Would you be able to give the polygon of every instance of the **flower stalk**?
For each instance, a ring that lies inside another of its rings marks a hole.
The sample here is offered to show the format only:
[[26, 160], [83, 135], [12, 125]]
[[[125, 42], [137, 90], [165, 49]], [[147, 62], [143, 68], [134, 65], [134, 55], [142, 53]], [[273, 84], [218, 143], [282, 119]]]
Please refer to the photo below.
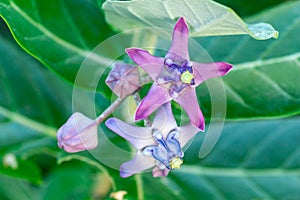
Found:
[[104, 112], [99, 115], [95, 120], [98, 125], [104, 121], [110, 114], [115, 111], [126, 98], [126, 97], [124, 98], [118, 98], [105, 110], [104, 111]]

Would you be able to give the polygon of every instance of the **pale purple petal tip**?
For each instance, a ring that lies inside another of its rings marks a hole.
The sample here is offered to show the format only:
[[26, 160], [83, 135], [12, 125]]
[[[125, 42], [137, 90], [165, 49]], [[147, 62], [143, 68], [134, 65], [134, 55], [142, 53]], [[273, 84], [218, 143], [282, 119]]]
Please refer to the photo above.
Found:
[[152, 136], [152, 131], [151, 127], [144, 127], [134, 126], [126, 123], [116, 118], [108, 118], [110, 119], [106, 120], [105, 125], [114, 132], [124, 138], [132, 144], [136, 149], [140, 149], [148, 145], [150, 145], [154, 143]]
[[198, 128], [199, 130], [204, 131], [205, 127], [205, 124], [204, 117], [200, 109], [197, 98], [195, 90], [195, 88], [187, 88], [175, 99], [174, 100], [182, 106], [186, 112], [190, 119], [192, 124]]
[[170, 48], [167, 54], [166, 53], [166, 58], [171, 58], [169, 59], [175, 60], [179, 62], [182, 62], [186, 60], [189, 60], [188, 45], [188, 36], [189, 32], [187, 24], [185, 21], [185, 20], [182, 16], [177, 22], [174, 28], [172, 38], [172, 43]]
[[142, 49], [136, 48], [127, 48], [125, 51], [132, 60], [145, 71], [146, 71], [153, 80], [156, 80], [161, 70], [164, 65], [164, 58], [157, 57], [153, 56], [147, 51]]
[[171, 98], [169, 94], [168, 89], [165, 88], [156, 84], [157, 83], [153, 83], [153, 84], [149, 91], [147, 95], [139, 104], [135, 114], [135, 120], [139, 120], [143, 119], [147, 117], [159, 107], [165, 103], [171, 100]]
[[126, 178], [133, 175], [132, 173], [129, 173], [125, 171], [120, 171], [120, 175], [122, 178]]
[[141, 152], [137, 152], [137, 153], [134, 158], [127, 162], [123, 163], [120, 167], [120, 176], [124, 178], [128, 177], [134, 174], [139, 173], [148, 169], [154, 166], [155, 164], [155, 162], [153, 158], [144, 156]]
[[174, 31], [179, 32], [182, 34], [187, 35], [188, 37], [189, 32], [187, 24], [184, 18], [182, 17], [180, 17], [176, 23], [174, 29]]
[[234, 66], [230, 64], [225, 62], [204, 63], [201, 63], [193, 62], [194, 75], [195, 83], [196, 86], [200, 84], [208, 79], [222, 76], [226, 75], [233, 67]]
[[188, 123], [184, 125], [180, 127], [179, 126], [179, 130], [181, 134], [178, 140], [179, 140], [180, 143], [183, 148], [199, 131], [199, 128], [195, 127], [192, 123]]

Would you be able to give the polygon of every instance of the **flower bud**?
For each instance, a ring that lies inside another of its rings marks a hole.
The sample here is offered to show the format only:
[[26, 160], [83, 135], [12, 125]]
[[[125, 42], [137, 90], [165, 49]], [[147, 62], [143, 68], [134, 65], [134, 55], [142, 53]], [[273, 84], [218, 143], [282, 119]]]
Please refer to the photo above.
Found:
[[58, 130], [57, 134], [58, 146], [66, 151], [70, 153], [76, 152], [93, 149], [97, 146], [98, 142], [97, 127], [98, 126], [96, 122], [80, 113], [77, 112], [73, 114], [72, 115], [64, 125]]
[[108, 86], [115, 94], [121, 98], [123, 98], [134, 93], [140, 86], [140, 78], [139, 74], [138, 69], [137, 67], [129, 64], [121, 63], [115, 63], [113, 68], [109, 74], [105, 82]]

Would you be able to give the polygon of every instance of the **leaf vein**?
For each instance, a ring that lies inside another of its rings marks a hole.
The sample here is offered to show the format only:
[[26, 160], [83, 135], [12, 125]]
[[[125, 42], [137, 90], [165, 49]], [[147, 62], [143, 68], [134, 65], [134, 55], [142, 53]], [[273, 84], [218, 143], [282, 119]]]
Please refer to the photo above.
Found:
[[209, 178], [205, 176], [201, 176], [203, 180], [206, 184], [209, 187], [213, 190], [213, 194], [217, 197], [217, 199], [223, 200], [227, 200], [226, 199], [222, 191], [210, 180], [209, 179]]
[[74, 20], [71, 16], [69, 10], [68, 10], [66, 5], [64, 1], [62, 0], [58, 1], [60, 2], [62, 10], [65, 14], [66, 15], [66, 19], [69, 23], [72, 29], [73, 29], [73, 33], [75, 33], [81, 44], [85, 51], [89, 51], [89, 48], [85, 41], [83, 39], [82, 35], [81, 35], [79, 30], [77, 26], [74, 21]]
[[225, 87], [225, 88], [227, 91], [228, 92], [243, 106], [250, 109], [255, 109], [252, 106], [245, 102], [243, 98], [239, 95], [241, 94], [237, 94], [239, 93], [237, 92], [230, 86], [224, 81], [223, 83]]
[[39, 14], [39, 10], [36, 3], [36, 0], [31, 0], [31, 4], [32, 4], [34, 10], [34, 14], [36, 18], [36, 21], [39, 23], [41, 23], [41, 19]]
[[287, 167], [288, 167], [288, 166], [290, 163], [295, 157], [300, 155], [300, 147], [297, 148], [291, 153], [290, 154], [288, 157], [286, 157], [281, 166], [282, 168]]
[[300, 51], [299, 53], [297, 53], [289, 55], [277, 57], [272, 58], [263, 60], [261, 59], [254, 61], [246, 62], [235, 65], [238, 67], [235, 67], [232, 71], [244, 70], [245, 69], [254, 68], [265, 65], [269, 65], [277, 63], [286, 62], [297, 59], [299, 59], [300, 55]]
[[111, 63], [111, 60], [107, 58], [101, 56], [92, 52], [84, 50], [66, 41], [50, 32], [48, 29], [41, 24], [35, 21], [17, 5], [11, 0], [10, 1], [10, 6], [20, 15], [29, 23], [34, 27], [36, 28], [46, 35], [47, 37], [63, 47], [68, 49], [84, 57], [88, 57], [98, 63], [107, 65], [107, 64]]
[[186, 3], [186, 5], [194, 16], [194, 18], [196, 18], [200, 23], [201, 21], [201, 20], [197, 15], [195, 11], [191, 5], [190, 5], [189, 1], [182, 1], [185, 5]]
[[26, 116], [19, 113], [13, 112], [1, 106], [0, 107], [0, 114], [6, 117], [12, 121], [27, 127], [31, 129], [39, 132], [44, 133], [52, 137], [56, 137], [56, 128], [49, 126], [46, 125], [31, 119]]
[[240, 163], [239, 167], [241, 167], [241, 168], [246, 166], [248, 161], [255, 155], [262, 150], [260, 149], [262, 148], [271, 140], [275, 139], [275, 138], [280, 136], [281, 135], [277, 133], [279, 133], [286, 127], [281, 127], [281, 129], [276, 129], [276, 131], [272, 134], [268, 134], [270, 135], [265, 136], [264, 140], [262, 140], [256, 143], [256, 145], [251, 148], [253, 149], [251, 149]]
[[255, 74], [263, 79], [264, 81], [272, 86], [273, 86], [274, 89], [284, 96], [288, 98], [294, 100], [298, 100], [296, 101], [300, 100], [300, 98], [296, 98], [294, 97], [283, 89], [283, 88], [280, 87], [280, 85], [268, 76], [267, 77], [266, 73], [261, 71], [257, 69], [252, 69]]
[[12, 98], [13, 95], [9, 95], [10, 93], [14, 93], [14, 91], [11, 87], [12, 84], [10, 82], [11, 79], [9, 79], [5, 70], [7, 68], [1, 67], [0, 68], [0, 73], [1, 81], [5, 90], [6, 95], [9, 100], [10, 101], [8, 101], [11, 108], [11, 109], [15, 111], [18, 110], [17, 102], [15, 98]]
[[266, 192], [263, 188], [250, 177], [246, 176], [245, 179], [245, 180], [248, 184], [249, 186], [253, 188], [255, 192], [259, 194], [261, 198], [262, 197], [265, 200], [272, 200], [276, 199], [274, 198]]
[[209, 176], [217, 176], [238, 177], [243, 177], [250, 176], [263, 177], [268, 176], [272, 177], [285, 176], [293, 176], [297, 175], [297, 177], [300, 173], [300, 168], [259, 168], [261, 169], [254, 168], [256, 169], [238, 167], [234, 168], [218, 167], [212, 167], [198, 166], [185, 164], [178, 172], [179, 173], [193, 174]]

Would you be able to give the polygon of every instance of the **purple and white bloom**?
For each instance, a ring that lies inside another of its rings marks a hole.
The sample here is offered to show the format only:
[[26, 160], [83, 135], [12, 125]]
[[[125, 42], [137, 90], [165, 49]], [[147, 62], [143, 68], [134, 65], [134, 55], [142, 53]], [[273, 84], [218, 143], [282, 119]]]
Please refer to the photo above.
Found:
[[180, 127], [178, 127], [172, 113], [171, 105], [169, 102], [158, 108], [151, 127], [139, 127], [128, 124], [116, 118], [110, 118], [105, 123], [107, 127], [131, 143], [137, 150], [135, 157], [131, 160], [122, 164], [120, 168], [120, 175], [124, 178], [151, 168], [154, 167], [152, 171], [154, 177], [163, 176], [167, 176], [169, 170], [178, 169], [182, 165], [184, 153], [183, 153], [182, 149], [187, 143], [187, 142], [200, 130], [190, 123]]
[[195, 87], [208, 79], [225, 75], [232, 69], [232, 65], [224, 62], [204, 63], [193, 62], [189, 60], [188, 45], [188, 38], [189, 30], [184, 18], [181, 17], [177, 22], [174, 28], [171, 47], [164, 58], [152, 56], [148, 51], [137, 48], [129, 48], [125, 50], [132, 60], [145, 71], [147, 72], [154, 82], [146, 97], [141, 101], [136, 111], [135, 116], [136, 120], [144, 119], [163, 104], [173, 99], [184, 108], [192, 123], [201, 130], [204, 130], [204, 118], [199, 106], [195, 90]]
[[58, 146], [63, 149], [67, 152], [72, 153], [96, 148], [98, 144], [98, 127], [97, 123], [93, 120], [80, 113], [77, 112], [73, 114], [72, 115], [62, 127], [60, 127], [57, 133]]
[[115, 63], [105, 82], [115, 94], [121, 98], [123, 98], [134, 93], [134, 92], [140, 88], [140, 79], [139, 72], [137, 67], [132, 65], [119, 62]]

